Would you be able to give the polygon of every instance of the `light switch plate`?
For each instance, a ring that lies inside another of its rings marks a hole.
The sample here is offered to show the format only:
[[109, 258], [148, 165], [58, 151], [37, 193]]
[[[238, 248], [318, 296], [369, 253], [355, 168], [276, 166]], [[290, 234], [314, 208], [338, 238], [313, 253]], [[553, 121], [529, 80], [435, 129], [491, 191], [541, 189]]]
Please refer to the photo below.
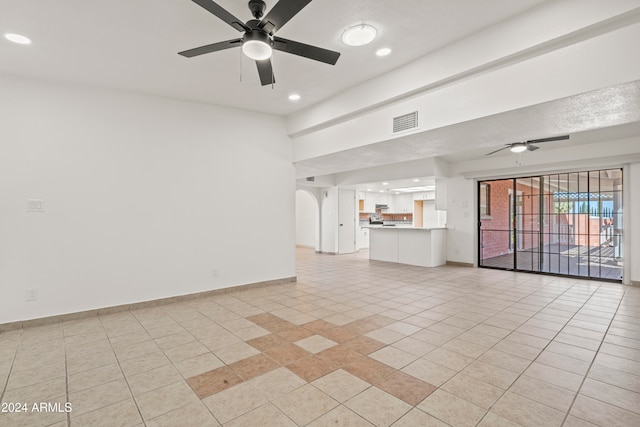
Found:
[[27, 199], [27, 212], [35, 213], [39, 213], [44, 212], [44, 203], [42, 199]]

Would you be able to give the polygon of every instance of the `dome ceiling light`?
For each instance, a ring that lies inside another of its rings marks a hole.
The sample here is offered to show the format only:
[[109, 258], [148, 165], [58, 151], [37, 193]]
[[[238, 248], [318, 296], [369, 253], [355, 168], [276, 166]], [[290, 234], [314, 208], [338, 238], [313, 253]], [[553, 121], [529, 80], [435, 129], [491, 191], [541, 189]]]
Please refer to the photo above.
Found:
[[377, 36], [377, 32], [376, 28], [370, 25], [366, 24], [360, 24], [355, 26], [350, 27], [345, 30], [342, 36], [342, 40], [346, 45], [351, 46], [362, 46], [368, 44], [374, 40]]
[[28, 45], [32, 43], [30, 39], [27, 37], [19, 34], [11, 33], [7, 33], [3, 35], [6, 39], [12, 42], [17, 44]]

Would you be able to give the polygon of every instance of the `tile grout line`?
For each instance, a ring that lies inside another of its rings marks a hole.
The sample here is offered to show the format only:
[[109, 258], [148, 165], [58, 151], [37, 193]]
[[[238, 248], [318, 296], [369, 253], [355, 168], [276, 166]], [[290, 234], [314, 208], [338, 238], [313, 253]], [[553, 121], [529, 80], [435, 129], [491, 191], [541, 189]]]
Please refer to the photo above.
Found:
[[[68, 367], [67, 348], [66, 337], [64, 327], [64, 322], [61, 327], [62, 329], [62, 333], [64, 350], [65, 372], [65, 384], [66, 402], [70, 402], [69, 385], [69, 372]], [[71, 427], [71, 413], [69, 410], [66, 414], [67, 427]]]
[[[132, 399], [136, 407], [138, 413], [143, 424], [146, 426], [146, 421], [142, 415], [141, 411], [138, 405], [138, 403], [132, 390], [128, 380], [124, 372], [120, 363], [120, 360], [117, 355], [114, 348], [112, 343], [111, 338], [108, 333], [104, 326], [101, 316], [98, 316], [98, 319], [107, 339], [116, 359], [118, 367], [119, 368], [124, 380], [131, 395], [131, 399]], [[102, 408], [98, 408], [98, 410]]]
[[[203, 401], [198, 394], [188, 382], [187, 380], [175, 365], [173, 361], [166, 356], [165, 351], [161, 347], [160, 350], [170, 363], [173, 368], [178, 372], [181, 378], [182, 382], [186, 384], [195, 395], [198, 400], [200, 404], [202, 404], [211, 415], [216, 422], [222, 427], [222, 424], [211, 410]], [[168, 312], [162, 307], [160, 309], [164, 314], [168, 316], [179, 325], [194, 338], [195, 342], [197, 342], [204, 346], [212, 354], [217, 358], [214, 352], [212, 351], [203, 343], [188, 330], [177, 320]], [[194, 311], [198, 313], [210, 320], [209, 317], [202, 313], [199, 308]], [[178, 408], [172, 409], [172, 411], [183, 408], [190, 405], [188, 404]], [[148, 334], [148, 329], [141, 323], [142, 326]], [[152, 336], [151, 340], [155, 343], [155, 340]], [[157, 415], [159, 416], [155, 418], [157, 418], [166, 414]], [[222, 360], [220, 361], [226, 366]], [[218, 323], [214, 321], [215, 325]], [[177, 348], [178, 346], [174, 347]]]
[[562, 427], [565, 423], [582, 389], [584, 384], [588, 378], [589, 373], [591, 370], [596, 359], [600, 353], [600, 350], [615, 318], [618, 312], [624, 298], [627, 292], [626, 288], [623, 289], [623, 294], [619, 301], [615, 311], [609, 323], [601, 341], [598, 347], [580, 384], [563, 420]]
[[7, 390], [9, 381], [13, 372], [13, 370], [16, 358], [17, 358], [17, 354], [22, 344], [22, 329], [19, 334], [18, 341], [9, 369], [8, 373], [7, 378], [4, 383], [2, 390], [2, 393], [0, 393], [0, 402], [2, 402], [4, 398], [4, 396]]
[[[530, 361], [530, 362], [527, 366], [522, 372], [518, 374], [517, 378], [510, 384], [508, 388], [504, 389], [504, 391], [486, 411], [482, 418], [478, 422], [476, 425], [482, 422], [489, 413], [496, 403], [508, 392], [515, 382], [519, 380], [523, 376], [525, 371], [534, 363], [545, 350], [562, 331], [566, 326], [579, 312], [587, 303], [591, 298], [600, 288], [599, 284], [598, 287], [593, 291], [589, 297], [571, 317], [566, 321], [564, 325], [549, 341], [538, 353], [536, 357]], [[559, 298], [571, 290], [575, 285], [575, 283], [565, 290], [544, 306], [533, 315], [529, 316], [529, 320], [539, 313], [545, 309]], [[516, 331], [515, 329], [508, 334], [500, 341], [489, 348], [491, 349], [497, 345], [505, 339], [510, 335]], [[549, 408], [549, 406], [536, 401], [525, 396], [521, 396], [538, 403], [539, 403]], [[531, 293], [513, 304], [514, 305], [533, 294]], [[564, 419], [566, 419], [568, 412], [571, 408], [571, 406], [567, 411]], [[549, 365], [544, 364], [548, 367]], [[548, 286], [551, 282], [546, 286], [544, 287]], [[478, 360], [477, 358], [474, 360]], [[586, 379], [586, 373], [585, 376]]]
[[[522, 316], [531, 319], [545, 310], [549, 309], [548, 317], [554, 319], [548, 322], [556, 322], [556, 317], [561, 322], [556, 324], [562, 327], [550, 338], [543, 338], [549, 334], [542, 334], [541, 338], [550, 340], [542, 349], [538, 350], [538, 354], [534, 358], [527, 366], [531, 366], [540, 356], [559, 334], [563, 332], [571, 321], [583, 310], [586, 312], [593, 312], [595, 316], [599, 316], [597, 304], [594, 309], [587, 309], [594, 306], [589, 304], [594, 304], [600, 299], [605, 301], [609, 299], [609, 295], [613, 296], [613, 301], [618, 296], [611, 292], [607, 292], [608, 288], [604, 285], [600, 286], [593, 286], [596, 288], [589, 293], [589, 289], [582, 289], [574, 283], [562, 283], [558, 284], [550, 283], [543, 284], [542, 288], [538, 289], [534, 289], [536, 285], [532, 282], [514, 282], [513, 284], [517, 287], [518, 291], [508, 295], [500, 302], [509, 304], [501, 309], [498, 304], [498, 310], [480, 322], [473, 320], [476, 325], [464, 330], [468, 331], [482, 324], [491, 317], [502, 314], [513, 314], [515, 318], [505, 318], [505, 322], [511, 322], [518, 325], [514, 330], [507, 330], [508, 334], [503, 337], [495, 344], [484, 351], [477, 357], [472, 360], [477, 361], [485, 353], [494, 347], [515, 332], [528, 336], [537, 337], [535, 329], [527, 332], [517, 331], [527, 320], [520, 322], [516, 316], [519, 314], [519, 310], [516, 310], [517, 306], [522, 305], [521, 313], [526, 313], [528, 306], [535, 309], [537, 304], [541, 303], [545, 304], [538, 306], [538, 311], [533, 311], [534, 315], [526, 314], [520, 314]], [[316, 300], [308, 301], [306, 297], [316, 296], [324, 301], [332, 301], [338, 304], [346, 304], [355, 309], [359, 309], [363, 306], [358, 306], [352, 305], [355, 300], [368, 294], [367, 289], [375, 291], [369, 295], [383, 296], [384, 288], [388, 285], [393, 292], [389, 293], [389, 299], [392, 300], [399, 298], [399, 290], [410, 291], [412, 296], [422, 300], [428, 298], [437, 298], [438, 294], [446, 297], [455, 296], [442, 302], [435, 307], [443, 305], [447, 306], [449, 313], [440, 313], [446, 315], [445, 319], [437, 321], [433, 324], [443, 324], [450, 325], [446, 321], [455, 317], [469, 309], [455, 310], [449, 309], [450, 304], [452, 309], [456, 304], [460, 304], [460, 300], [468, 296], [471, 297], [476, 296], [478, 301], [491, 301], [491, 299], [500, 294], [500, 291], [506, 288], [511, 279], [503, 281], [504, 286], [496, 290], [493, 295], [487, 296], [489, 292], [485, 293], [475, 294], [469, 287], [468, 283], [470, 275], [449, 275], [454, 279], [460, 278], [465, 280], [459, 288], [452, 284], [446, 285], [438, 284], [433, 288], [437, 290], [436, 294], [426, 296], [412, 293], [417, 289], [413, 283], [408, 283], [402, 278], [398, 278], [398, 283], [389, 283], [387, 279], [382, 284], [370, 278], [368, 282], [369, 286], [361, 286], [351, 292], [332, 292], [330, 286], [325, 283], [330, 279], [318, 279], [314, 285], [305, 284], [301, 287], [298, 287], [302, 283], [294, 284], [293, 288], [289, 287], [285, 288], [278, 288], [277, 296], [288, 299], [286, 302], [282, 301], [285, 307], [291, 310], [296, 310], [302, 313], [308, 313], [304, 309], [299, 307], [298, 304], [304, 305], [305, 302], [313, 305]], [[618, 307], [615, 311], [603, 336], [588, 369], [584, 375], [580, 387], [574, 396], [574, 403], [594, 363], [595, 359], [599, 353], [600, 349], [603, 345], [609, 329], [613, 327], [612, 324], [621, 306], [624, 297], [630, 293], [625, 291], [618, 301]], [[261, 310], [270, 313], [277, 309], [261, 309], [267, 305], [260, 305], [255, 299], [255, 294], [252, 298], [250, 293], [238, 293], [234, 298]], [[233, 331], [227, 328], [217, 321], [203, 314], [200, 310], [207, 311], [204, 306], [199, 306], [195, 305], [191, 308], [190, 312], [198, 313], [232, 334], [235, 335]], [[138, 323], [143, 325], [149, 321], [154, 321], [153, 317], [148, 317], [146, 313], [138, 313], [137, 311], [132, 315]], [[236, 307], [236, 301], [228, 300], [227, 302], [235, 308], [228, 308], [241, 318], [246, 318], [244, 314], [239, 314], [246, 309], [239, 304]], [[69, 397], [69, 389], [68, 364], [66, 348], [67, 344], [65, 341], [65, 371], [67, 375], [66, 379], [67, 395]], [[343, 403], [338, 402], [338, 407], [342, 406], [346, 410], [354, 412], [359, 418], [366, 419], [358, 413], [353, 411]], [[415, 315], [415, 313], [408, 313], [402, 319], [398, 319], [391, 317], [394, 321], [399, 322], [405, 321], [407, 318]], [[430, 277], [422, 277], [420, 282], [424, 285], [428, 286], [431, 279]], [[3, 397], [8, 386], [10, 375], [8, 375], [3, 388], [2, 394]], [[132, 396], [137, 407], [136, 399], [132, 392], [131, 386], [125, 376], [125, 380]], [[270, 400], [259, 407], [266, 405], [269, 402], [273, 404], [280, 413], [285, 412], [272, 402], [275, 402]], [[279, 301], [275, 298], [269, 298], [269, 302], [264, 301], [264, 304], [277, 304], [273, 301]], [[17, 357], [18, 349], [16, 349], [13, 356], [12, 369], [14, 361], [20, 361]], [[565, 422], [571, 410], [573, 403], [572, 403], [565, 415], [563, 423]], [[105, 323], [102, 323], [102, 317], [100, 317], [103, 331], [108, 324], [105, 317]], [[378, 387], [370, 383], [366, 389], [358, 393], [358, 395], [372, 387]], [[484, 420], [491, 408], [488, 408], [479, 422]], [[147, 333], [154, 328], [149, 322], [150, 328], [142, 327]], [[512, 387], [513, 383], [506, 389], [505, 389], [498, 400]], [[182, 324], [173, 318], [168, 310], [166, 314], [178, 324]], [[148, 423], [141, 416], [140, 408], [137, 408], [143, 424]], [[529, 304], [522, 302], [530, 297], [533, 301]], [[550, 307], [553, 304], [560, 305], [560, 308], [554, 309]], [[120, 359], [116, 358], [117, 362], [120, 368], [120, 372], [124, 374], [120, 365]], [[69, 426], [71, 422], [70, 415], [67, 415], [67, 422]], [[576, 308], [573, 304], [579, 304], [584, 297], [584, 302]], [[170, 360], [171, 366], [176, 367], [176, 362]], [[605, 307], [608, 310], [613, 310], [614, 305]], [[408, 412], [400, 416], [396, 423], [403, 418]], [[152, 421], [161, 417], [167, 413], [156, 416]], [[386, 307], [390, 310], [397, 310], [397, 307]], [[486, 307], [488, 312], [496, 309], [494, 308]], [[430, 310], [434, 307], [420, 310], [422, 312]], [[462, 327], [451, 322], [450, 326]], [[545, 303], [543, 301], [549, 297], [553, 298]], [[389, 343], [385, 347], [392, 347], [394, 343]], [[573, 310], [573, 314], [568, 317], [564, 317], [565, 313], [570, 315]], [[516, 377], [519, 378], [524, 375], [524, 371]], [[541, 344], [534, 344], [536, 347], [531, 346], [533, 350]], [[376, 302], [370, 302], [370, 304], [379, 304], [380, 300]], [[517, 341], [510, 341], [521, 345], [528, 345], [526, 344], [521, 344]], [[186, 379], [181, 376], [180, 380], [184, 382]], [[321, 320], [325, 319], [329, 316], [327, 316], [317, 319]], [[106, 337], [111, 345], [111, 341], [108, 335]], [[164, 349], [158, 348], [160, 352], [164, 353]], [[176, 411], [183, 407], [173, 409], [170, 411]], [[164, 311], [166, 307], [160, 307], [160, 310]], [[384, 314], [376, 312], [370, 315]], [[458, 335], [448, 340], [450, 341], [458, 337]], [[194, 337], [194, 339], [202, 344], [199, 339]], [[548, 296], [543, 293], [546, 288]], [[582, 348], [582, 347], [576, 344], [575, 348]], [[336, 324], [335, 327], [341, 327], [341, 324]], [[191, 330], [185, 331], [192, 335]], [[19, 345], [22, 345], [22, 341], [19, 339]], [[356, 291], [362, 295], [355, 295]], [[513, 313], [506, 311], [513, 309]], [[584, 348], [592, 348], [590, 343], [589, 346]], [[207, 407], [209, 414], [212, 411]], [[566, 298], [560, 301], [558, 300], [563, 297]], [[603, 314], [608, 313], [607, 311], [602, 311]], [[557, 312], [557, 317], [552, 313]], [[461, 340], [466, 342], [466, 339], [461, 338]], [[210, 415], [217, 421], [213, 414]], [[543, 326], [538, 328], [546, 329]], [[582, 317], [587, 316], [582, 313]], [[111, 350], [116, 350], [111, 346]], [[153, 336], [150, 340], [154, 341]], [[228, 366], [225, 362], [223, 365]], [[72, 356], [70, 360], [74, 360]], [[493, 366], [501, 366], [497, 364]], [[199, 402], [203, 401], [199, 398]], [[284, 415], [289, 418], [286, 413]], [[588, 326], [583, 326], [588, 329]], [[553, 329], [548, 330], [553, 332]], [[306, 383], [311, 385], [311, 382]], [[420, 328], [422, 330], [427, 328]], [[157, 389], [162, 387], [155, 387]], [[241, 339], [246, 342], [242, 337]], [[477, 275], [473, 277], [479, 277]], [[413, 408], [416, 408], [416, 404]], [[582, 327], [582, 325], [577, 326]], [[473, 343], [473, 341], [468, 342]], [[328, 410], [325, 414], [329, 412]]]

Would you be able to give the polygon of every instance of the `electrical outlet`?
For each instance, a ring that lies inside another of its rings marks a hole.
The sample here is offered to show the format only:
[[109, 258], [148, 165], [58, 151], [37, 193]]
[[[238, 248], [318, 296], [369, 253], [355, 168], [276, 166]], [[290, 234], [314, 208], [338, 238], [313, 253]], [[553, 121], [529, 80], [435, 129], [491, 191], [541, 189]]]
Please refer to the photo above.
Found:
[[26, 292], [26, 301], [36, 301], [38, 298], [38, 289], [27, 289]]
[[219, 273], [218, 269], [217, 267], [213, 267], [211, 271], [212, 277], [218, 277]]

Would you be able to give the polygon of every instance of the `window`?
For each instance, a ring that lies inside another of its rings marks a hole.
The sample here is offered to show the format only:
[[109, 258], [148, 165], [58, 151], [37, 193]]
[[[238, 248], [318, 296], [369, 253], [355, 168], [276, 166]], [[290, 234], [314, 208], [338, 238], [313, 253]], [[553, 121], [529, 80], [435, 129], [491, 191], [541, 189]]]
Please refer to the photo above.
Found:
[[481, 217], [490, 215], [490, 184], [480, 184], [480, 194], [479, 198], [480, 204], [480, 213]]

